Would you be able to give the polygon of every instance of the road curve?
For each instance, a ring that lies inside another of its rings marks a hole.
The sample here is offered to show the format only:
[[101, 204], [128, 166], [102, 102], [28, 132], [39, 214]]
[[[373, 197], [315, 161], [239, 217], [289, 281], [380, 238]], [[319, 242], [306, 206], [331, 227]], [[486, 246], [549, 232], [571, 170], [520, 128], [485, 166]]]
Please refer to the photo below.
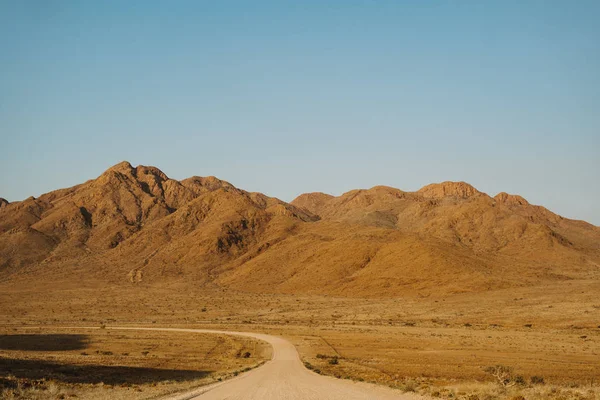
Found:
[[404, 394], [397, 390], [370, 384], [338, 379], [331, 377], [319, 375], [305, 368], [295, 347], [285, 339], [275, 336], [257, 333], [213, 330], [197, 329], [155, 328], [112, 327], [109, 329], [121, 329], [188, 332], [193, 333], [215, 333], [248, 337], [257, 339], [267, 342], [272, 346], [273, 354], [272, 359], [261, 366], [229, 380], [205, 386], [183, 394], [167, 396], [164, 400], [323, 400], [415, 400], [423, 397], [412, 394]]

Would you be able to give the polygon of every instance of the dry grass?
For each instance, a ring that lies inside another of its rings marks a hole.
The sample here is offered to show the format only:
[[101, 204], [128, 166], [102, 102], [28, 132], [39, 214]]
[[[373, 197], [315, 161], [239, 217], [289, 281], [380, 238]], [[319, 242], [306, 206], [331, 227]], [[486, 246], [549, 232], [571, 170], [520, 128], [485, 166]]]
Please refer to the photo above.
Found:
[[570, 387], [562, 385], [526, 385], [504, 388], [494, 383], [482, 382], [465, 382], [442, 385], [424, 381], [419, 384], [416, 391], [422, 394], [436, 398], [453, 399], [478, 400], [592, 400], [596, 400], [600, 395], [600, 386], [592, 386]]
[[[527, 399], [592, 399], [598, 390], [596, 381], [600, 374], [600, 304], [595, 294], [599, 292], [598, 282], [569, 281], [559, 285], [500, 290], [481, 294], [458, 294], [442, 298], [410, 297], [394, 299], [350, 299], [321, 296], [253, 295], [230, 291], [210, 290], [184, 291], [177, 287], [138, 287], [128, 294], [117, 288], [84, 288], [57, 290], [46, 288], [43, 300], [37, 293], [43, 288], [30, 292], [8, 288], [0, 292], [0, 324], [6, 329], [26, 325], [110, 326], [119, 325], [193, 327], [265, 332], [285, 336], [296, 344], [303, 359], [325, 374], [352, 379], [370, 381], [443, 398], [486, 399], [509, 399], [521, 395]], [[484, 369], [497, 363], [512, 367], [516, 375], [522, 375], [527, 385], [502, 389]], [[542, 376], [546, 382], [542, 385], [529, 385], [531, 376]], [[189, 334], [182, 334], [174, 343], [189, 343]], [[202, 348], [188, 351], [189, 356], [202, 353]], [[338, 356], [338, 364], [330, 363], [330, 357]], [[187, 357], [182, 353], [173, 353], [172, 358]], [[153, 358], [140, 358], [141, 366]], [[117, 389], [125, 394], [135, 389]], [[106, 363], [99, 355], [98, 363]]]
[[[516, 374], [528, 379], [533, 376], [541, 376], [550, 382], [587, 382], [600, 375], [600, 343], [597, 333], [594, 339], [581, 339], [578, 333], [523, 332], [497, 329], [394, 327], [355, 327], [334, 329], [318, 329], [306, 330], [307, 335], [294, 336], [293, 340], [308, 361], [331, 374], [357, 376], [387, 384], [404, 377], [426, 378], [471, 379], [485, 380], [494, 378], [485, 372], [485, 367], [501, 364], [513, 367]], [[317, 358], [318, 354], [339, 357], [339, 365], [330, 365], [325, 358]]]
[[90, 399], [129, 399], [146, 398], [199, 386], [227, 378], [241, 371], [254, 367], [270, 357], [270, 348], [265, 344], [250, 339], [219, 335], [197, 334], [170, 332], [122, 331], [104, 329], [90, 330], [82, 329], [0, 329], [0, 398], [5, 399], [69, 398], [74, 397]]

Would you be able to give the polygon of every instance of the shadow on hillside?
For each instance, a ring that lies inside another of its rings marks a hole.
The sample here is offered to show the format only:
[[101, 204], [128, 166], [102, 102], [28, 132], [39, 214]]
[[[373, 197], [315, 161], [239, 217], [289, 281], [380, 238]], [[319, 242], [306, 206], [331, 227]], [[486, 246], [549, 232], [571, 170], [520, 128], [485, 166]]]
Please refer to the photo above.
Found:
[[0, 335], [0, 350], [42, 351], [65, 351], [86, 349], [88, 342], [88, 336], [76, 334], [17, 334], [15, 335]]
[[211, 373], [210, 371], [176, 370], [121, 366], [81, 365], [61, 364], [40, 360], [9, 359], [0, 357], [0, 377], [13, 376], [18, 379], [41, 380], [39, 379], [53, 380], [66, 383], [85, 384], [94, 384], [103, 383], [108, 385], [141, 384], [163, 381], [175, 381], [179, 382], [188, 381], [205, 377]]

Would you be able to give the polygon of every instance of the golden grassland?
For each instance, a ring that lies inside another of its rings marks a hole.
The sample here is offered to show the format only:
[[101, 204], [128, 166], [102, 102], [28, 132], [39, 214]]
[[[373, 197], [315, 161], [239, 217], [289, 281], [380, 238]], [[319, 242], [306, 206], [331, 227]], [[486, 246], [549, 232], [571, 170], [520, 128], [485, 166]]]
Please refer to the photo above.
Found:
[[[595, 399], [599, 397], [600, 354], [600, 285], [597, 281], [571, 281], [553, 285], [439, 297], [412, 297], [389, 299], [355, 299], [314, 296], [251, 294], [213, 289], [181, 290], [177, 287], [136, 287], [129, 292], [120, 288], [75, 288], [56, 290], [37, 288], [29, 292], [7, 288], [0, 293], [0, 322], [4, 333], [21, 332], [24, 326], [40, 334], [66, 332], [59, 326], [134, 326], [208, 328], [262, 332], [284, 336], [295, 344], [307, 365], [321, 373], [343, 378], [374, 382], [441, 398], [458, 398], [472, 400], [515, 399]], [[103, 330], [68, 332], [89, 335], [93, 338], [88, 356], [82, 356], [80, 350], [64, 352], [66, 359], [76, 357], [78, 363], [89, 359], [95, 365], [106, 365], [116, 361], [121, 365], [161, 369], [175, 368], [173, 362], [186, 371], [214, 371], [210, 378], [200, 377], [183, 381], [172, 378], [136, 383], [131, 386], [86, 384], [105, 394], [106, 386], [129, 398], [148, 398], [160, 389], [171, 390], [208, 382], [221, 374], [248, 367], [258, 359], [247, 360], [236, 357], [241, 346], [249, 346], [239, 339], [207, 335], [196, 336], [183, 333], [124, 333], [117, 331]], [[512, 371], [505, 385], [485, 369], [496, 365], [506, 366]], [[151, 337], [163, 344], [144, 357], [142, 348], [150, 348]], [[218, 352], [206, 358], [206, 350], [220, 340], [230, 344], [218, 346]], [[115, 349], [104, 350], [102, 343], [110, 338]], [[96, 350], [113, 352], [112, 358], [96, 354]], [[31, 357], [31, 353], [21, 352], [15, 358]], [[68, 383], [70, 390], [77, 391], [78, 383]], [[43, 299], [39, 295], [40, 289], [46, 293]]]
[[97, 399], [141, 399], [158, 398], [165, 394], [189, 389], [222, 380], [258, 365], [270, 358], [270, 348], [267, 344], [250, 339], [223, 335], [100, 329], [68, 328], [0, 328], [0, 399], [55, 399], [74, 398]]

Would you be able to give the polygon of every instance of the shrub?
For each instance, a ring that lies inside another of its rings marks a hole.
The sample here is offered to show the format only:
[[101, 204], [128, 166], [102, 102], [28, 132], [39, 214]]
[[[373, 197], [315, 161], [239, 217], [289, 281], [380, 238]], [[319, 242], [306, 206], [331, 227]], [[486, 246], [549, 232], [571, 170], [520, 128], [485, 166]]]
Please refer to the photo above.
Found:
[[335, 356], [333, 357], [327, 362], [331, 365], [338, 365], [339, 363], [338, 356]]
[[532, 376], [530, 379], [531, 384], [544, 384], [544, 378], [540, 376]]
[[512, 368], [507, 366], [499, 365], [487, 367], [484, 371], [492, 375], [497, 381], [501, 386], [506, 387], [514, 386], [516, 383], [513, 378], [512, 372], [513, 372]]
[[400, 387], [400, 389], [405, 392], [416, 392], [417, 388], [417, 387], [416, 383], [412, 380], [406, 380]]

